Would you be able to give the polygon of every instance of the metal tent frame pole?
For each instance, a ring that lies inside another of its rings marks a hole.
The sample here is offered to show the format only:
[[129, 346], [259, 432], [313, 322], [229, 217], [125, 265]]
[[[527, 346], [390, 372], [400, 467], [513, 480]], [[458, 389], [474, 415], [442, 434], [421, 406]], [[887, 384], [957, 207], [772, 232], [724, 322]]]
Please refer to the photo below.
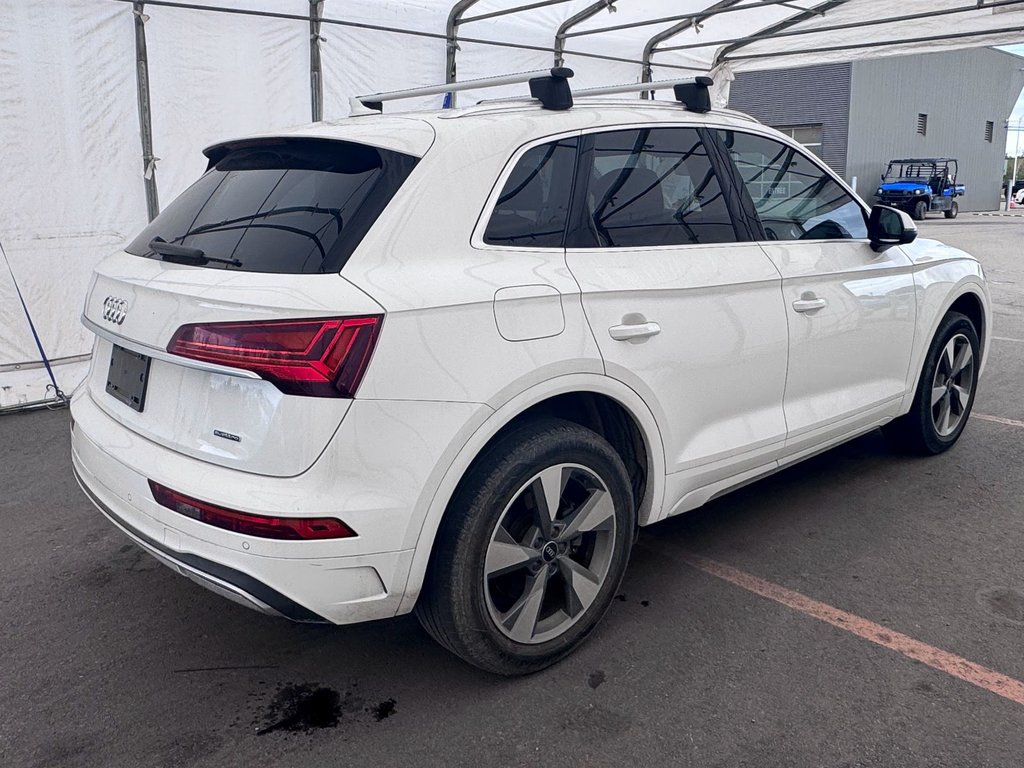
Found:
[[143, 162], [143, 177], [146, 199], [148, 220], [152, 221], [159, 213], [159, 203], [155, 164], [157, 159], [153, 153], [153, 146], [150, 89], [148, 67], [148, 57], [145, 31], [146, 15], [144, 2], [133, 2], [136, 67], [137, 99]]
[[[651, 82], [653, 73], [651, 60], [659, 45], [663, 42], [697, 25], [701, 22], [724, 11], [734, 10], [741, 0], [720, 0], [720, 2], [711, 5], [701, 14], [691, 14], [684, 20], [652, 36], [646, 43], [643, 50], [641, 69], [641, 82]], [[642, 92], [642, 98], [648, 99], [653, 97], [650, 91]]]
[[[667, 23], [698, 19], [703, 20], [707, 15], [711, 7], [700, 11], [626, 23], [567, 33], [566, 38], [572, 38], [586, 36], [608, 32], [663, 24]], [[719, 10], [716, 15], [725, 13], [749, 10], [778, 5], [791, 7], [792, 0], [760, 0], [756, 2], [748, 2], [742, 5], [737, 5]], [[735, 0], [738, 4], [740, 0]]]
[[564, 57], [566, 36], [573, 27], [591, 18], [602, 10], [607, 9], [611, 12], [615, 10], [614, 3], [618, 0], [598, 0], [589, 6], [564, 21], [557, 30], [554, 42], [554, 67], [560, 67], [564, 65]]
[[[756, 42], [857, 28], [874, 26], [939, 17], [978, 10], [978, 6], [973, 4], [940, 10], [830, 25], [794, 30], [788, 28], [811, 18], [811, 12], [817, 11], [822, 15], [829, 10], [844, 3], [849, 0], [831, 0], [807, 11], [810, 15], [799, 18], [795, 17], [746, 37], [720, 40], [715, 42], [727, 46], [728, 50], [724, 49], [718, 53], [715, 64], [724, 54]], [[666, 52], [706, 47], [709, 43], [695, 43], [661, 48], [661, 52]], [[990, 4], [986, 4], [985, 8], [993, 7], [1024, 6], [1024, 0], [997, 0]]]
[[749, 54], [725, 57], [723, 61], [756, 60], [766, 58], [779, 58], [783, 56], [816, 53], [840, 52], [844, 51], [897, 46], [910, 43], [933, 42], [958, 39], [962, 39], [1021, 32], [1021, 26], [1014, 26], [975, 31], [878, 41], [798, 49], [787, 51], [783, 54], [778, 52], [771, 53]]
[[[459, 49], [457, 37], [458, 28], [463, 13], [480, 0], [459, 0], [452, 8], [447, 19], [445, 36], [446, 44], [446, 83], [456, 83], [457, 71], [457, 53]], [[456, 93], [452, 92], [446, 97], [445, 106], [452, 108], [456, 107]]]
[[318, 122], [323, 120], [323, 107], [324, 99], [321, 45], [322, 40], [321, 31], [321, 22], [324, 6], [324, 0], [309, 0], [310, 10], [310, 70], [311, 110], [312, 122]]
[[475, 16], [461, 19], [461, 23], [465, 24], [517, 13], [524, 11], [572, 2], [574, 0], [539, 0], [528, 4], [506, 8]]

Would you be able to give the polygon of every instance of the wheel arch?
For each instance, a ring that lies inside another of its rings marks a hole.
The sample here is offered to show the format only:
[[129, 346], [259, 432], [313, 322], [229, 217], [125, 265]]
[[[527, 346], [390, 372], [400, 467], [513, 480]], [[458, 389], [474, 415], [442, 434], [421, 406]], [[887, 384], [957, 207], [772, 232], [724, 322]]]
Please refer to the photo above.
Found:
[[962, 279], [949, 293], [940, 307], [929, 320], [926, 333], [922, 334], [922, 342], [916, 345], [912, 371], [913, 379], [902, 404], [901, 413], [905, 413], [910, 407], [919, 384], [925, 358], [943, 318], [951, 311], [960, 312], [972, 320], [979, 335], [980, 347], [980, 364], [978, 370], [979, 377], [983, 371], [987, 356], [989, 341], [990, 311], [985, 289], [978, 277], [972, 275]]
[[444, 474], [423, 517], [403, 598], [397, 612], [401, 614], [412, 610], [419, 596], [441, 522], [464, 477], [486, 449], [510, 430], [533, 418], [557, 416], [593, 429], [606, 438], [623, 458], [634, 487], [639, 525], [645, 525], [661, 507], [664, 495], [665, 461], [661, 434], [653, 415], [640, 396], [625, 384], [606, 376], [591, 374], [570, 374], [542, 383], [518, 394], [498, 409], [469, 437]]

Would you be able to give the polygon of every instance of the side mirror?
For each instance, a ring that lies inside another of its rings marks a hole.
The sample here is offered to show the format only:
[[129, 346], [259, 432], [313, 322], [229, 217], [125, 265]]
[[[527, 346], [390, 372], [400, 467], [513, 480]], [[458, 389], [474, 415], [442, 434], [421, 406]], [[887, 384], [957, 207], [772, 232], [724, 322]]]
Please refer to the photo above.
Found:
[[909, 244], [916, 239], [918, 232], [917, 228], [909, 214], [894, 208], [886, 206], [877, 205], [872, 208], [868, 223], [868, 234], [872, 249], [877, 252], [881, 252], [894, 245]]

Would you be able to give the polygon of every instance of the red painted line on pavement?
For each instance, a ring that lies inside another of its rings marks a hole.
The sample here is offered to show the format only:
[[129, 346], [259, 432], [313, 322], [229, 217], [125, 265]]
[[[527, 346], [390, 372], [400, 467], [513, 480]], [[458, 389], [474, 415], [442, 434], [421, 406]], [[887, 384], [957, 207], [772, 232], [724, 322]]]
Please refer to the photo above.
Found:
[[1017, 420], [985, 414], [975, 412], [971, 414], [972, 417], [982, 420], [1009, 426], [1024, 428], [1024, 421]]
[[1024, 682], [1012, 678], [868, 620], [722, 563], [688, 552], [681, 555], [684, 562], [708, 574], [860, 637], [1016, 703], [1024, 706]]

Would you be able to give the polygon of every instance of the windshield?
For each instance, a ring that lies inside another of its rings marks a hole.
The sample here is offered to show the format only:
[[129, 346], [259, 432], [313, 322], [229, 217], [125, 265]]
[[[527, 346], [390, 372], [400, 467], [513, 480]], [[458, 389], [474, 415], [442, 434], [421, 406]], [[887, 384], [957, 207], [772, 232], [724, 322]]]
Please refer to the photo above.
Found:
[[261, 140], [228, 152], [213, 163], [208, 171], [159, 215], [125, 250], [141, 257], [173, 259], [174, 251], [190, 253], [191, 264], [212, 268], [278, 273], [338, 272], [416, 164], [416, 157], [350, 142], [308, 139]]

